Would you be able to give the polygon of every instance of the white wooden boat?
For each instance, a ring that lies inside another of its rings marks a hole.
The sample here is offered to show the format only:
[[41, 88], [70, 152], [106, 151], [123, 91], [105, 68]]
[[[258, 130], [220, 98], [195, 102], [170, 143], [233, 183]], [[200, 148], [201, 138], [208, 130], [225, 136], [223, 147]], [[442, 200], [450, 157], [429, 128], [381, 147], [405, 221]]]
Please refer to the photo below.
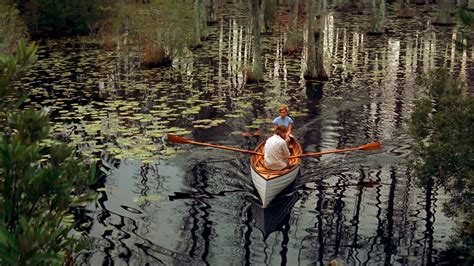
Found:
[[[299, 173], [301, 164], [301, 158], [290, 159], [290, 163], [294, 166], [290, 168], [277, 171], [266, 169], [263, 164], [263, 155], [252, 155], [250, 159], [252, 180], [259, 194], [263, 208], [266, 208], [270, 203], [278, 194], [295, 180]], [[292, 138], [290, 145], [290, 152], [291, 156], [301, 155], [302, 151], [301, 146], [297, 140]], [[256, 147], [255, 151], [263, 154], [263, 149], [265, 144], [265, 140]]]

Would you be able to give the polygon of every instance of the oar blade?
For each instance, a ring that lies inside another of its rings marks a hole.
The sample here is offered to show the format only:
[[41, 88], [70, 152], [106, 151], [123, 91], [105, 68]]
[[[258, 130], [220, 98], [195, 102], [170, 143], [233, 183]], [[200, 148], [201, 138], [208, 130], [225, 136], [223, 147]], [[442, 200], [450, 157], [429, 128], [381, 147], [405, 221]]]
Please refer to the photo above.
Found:
[[361, 150], [366, 150], [368, 151], [373, 150], [377, 150], [381, 148], [381, 143], [377, 141], [373, 142], [372, 142], [364, 145], [359, 148]]
[[190, 141], [191, 140], [181, 137], [171, 134], [168, 134], [167, 137], [167, 141], [175, 143], [189, 143]]

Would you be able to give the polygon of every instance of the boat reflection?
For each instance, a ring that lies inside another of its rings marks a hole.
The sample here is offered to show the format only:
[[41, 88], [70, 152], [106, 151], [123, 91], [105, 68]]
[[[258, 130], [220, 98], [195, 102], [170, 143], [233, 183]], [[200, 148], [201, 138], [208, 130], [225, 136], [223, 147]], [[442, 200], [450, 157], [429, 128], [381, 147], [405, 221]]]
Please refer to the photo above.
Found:
[[264, 241], [273, 231], [283, 231], [285, 223], [290, 219], [290, 213], [293, 207], [298, 200], [300, 196], [297, 190], [293, 187], [289, 187], [291, 191], [286, 190], [290, 193], [281, 193], [278, 197], [274, 199], [268, 207], [263, 208], [259, 202], [252, 202], [251, 209], [251, 215], [255, 222], [255, 226], [262, 232]]

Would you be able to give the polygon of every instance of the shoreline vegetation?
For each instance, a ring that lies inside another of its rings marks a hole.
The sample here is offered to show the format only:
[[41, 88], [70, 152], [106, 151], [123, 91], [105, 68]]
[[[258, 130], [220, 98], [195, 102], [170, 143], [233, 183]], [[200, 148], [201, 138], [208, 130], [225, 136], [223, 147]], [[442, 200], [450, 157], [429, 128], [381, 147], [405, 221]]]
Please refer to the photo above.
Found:
[[27, 45], [20, 40], [14, 55], [0, 55], [0, 127], [1, 131], [0, 140], [0, 261], [2, 265], [15, 265], [44, 264], [55, 265], [72, 264], [74, 254], [84, 248], [88, 241], [73, 231], [75, 223], [71, 210], [75, 208], [81, 208], [95, 198], [95, 192], [88, 187], [98, 181], [94, 165], [85, 165], [82, 158], [76, 158], [75, 149], [57, 140], [51, 133], [48, 111], [44, 110], [25, 109], [19, 108], [30, 92], [17, 90], [11, 86], [24, 76], [29, 66], [36, 62], [36, 52], [38, 47], [34, 44]]

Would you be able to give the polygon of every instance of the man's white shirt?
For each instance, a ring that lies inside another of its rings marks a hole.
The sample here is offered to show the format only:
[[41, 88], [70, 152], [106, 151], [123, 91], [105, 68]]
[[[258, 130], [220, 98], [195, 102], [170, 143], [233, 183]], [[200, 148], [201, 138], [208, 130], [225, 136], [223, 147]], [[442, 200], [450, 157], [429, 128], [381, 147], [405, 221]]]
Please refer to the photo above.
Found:
[[290, 154], [286, 141], [275, 133], [272, 137], [268, 138], [265, 144], [264, 149], [264, 165], [266, 169], [273, 170], [280, 170], [287, 167], [288, 158]]

